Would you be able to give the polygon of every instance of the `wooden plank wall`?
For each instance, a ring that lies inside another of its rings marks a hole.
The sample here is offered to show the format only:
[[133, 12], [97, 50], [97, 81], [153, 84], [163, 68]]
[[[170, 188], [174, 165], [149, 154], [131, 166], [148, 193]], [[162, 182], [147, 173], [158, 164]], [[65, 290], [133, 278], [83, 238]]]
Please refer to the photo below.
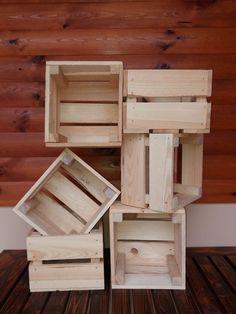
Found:
[[[59, 153], [61, 149], [45, 148], [43, 140], [44, 122], [44, 80], [45, 60], [122, 60], [126, 68], [214, 69], [211, 134], [205, 137], [204, 184], [204, 195], [201, 202], [236, 202], [236, 53], [236, 4], [234, 0], [206, 0], [114, 1], [99, 2], [69, 0], [65, 1], [41, 0], [2, 0], [0, 6], [0, 205], [14, 205], [18, 200], [43, 172]], [[107, 178], [118, 185], [120, 180], [119, 149], [75, 149], [79, 154]]]

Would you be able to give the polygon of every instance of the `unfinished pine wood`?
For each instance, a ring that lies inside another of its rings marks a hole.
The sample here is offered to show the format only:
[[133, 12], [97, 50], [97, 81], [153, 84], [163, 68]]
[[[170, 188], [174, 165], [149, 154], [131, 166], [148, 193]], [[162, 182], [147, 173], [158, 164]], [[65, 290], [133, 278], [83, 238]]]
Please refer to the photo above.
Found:
[[125, 79], [124, 83], [126, 87], [124, 91], [126, 96], [146, 97], [179, 97], [186, 96], [210, 96], [211, 94], [212, 70], [125, 70]]
[[115, 187], [69, 149], [65, 149], [47, 170], [18, 203], [13, 210], [24, 220], [43, 235], [59, 235], [79, 233], [89, 233], [116, 199], [120, 193]]
[[[121, 171], [122, 185], [121, 189], [122, 193], [121, 200], [123, 204], [130, 206], [146, 208], [155, 211], [170, 213], [187, 205], [197, 200], [201, 197], [202, 189], [202, 173], [203, 155], [202, 134], [168, 133], [173, 130], [167, 130], [167, 133], [162, 130], [157, 130], [149, 135], [143, 134], [124, 134], [123, 138], [122, 158]], [[174, 183], [178, 164], [176, 158], [177, 155], [175, 151], [182, 144], [182, 154], [181, 179], [179, 183]]]
[[40, 261], [59, 260], [82, 259], [103, 258], [103, 243], [102, 230], [98, 230], [94, 229], [90, 233], [85, 235], [83, 234], [80, 235], [76, 234], [72, 235], [44, 236], [39, 235], [41, 234], [31, 235], [27, 237], [27, 257], [29, 261]]
[[107, 147], [112, 146], [121, 146], [122, 122], [123, 72], [122, 62], [88, 61], [49, 61], [46, 65], [46, 87], [45, 132], [45, 141], [48, 146], [62, 147], [91, 146]]
[[139, 207], [146, 207], [146, 202], [145, 198], [146, 194], [146, 147], [145, 145], [146, 135], [142, 134], [124, 134], [121, 152], [121, 199], [122, 203]]
[[[174, 214], [167, 215], [159, 213], [153, 214], [153, 211], [146, 209], [146, 214], [142, 208], [129, 207], [116, 201], [110, 210], [110, 240], [111, 258], [112, 288], [117, 289], [185, 289], [185, 213], [184, 209], [177, 210]], [[129, 220], [127, 214], [132, 214], [133, 219]], [[122, 215], [122, 219], [117, 219], [118, 215]], [[122, 213], [122, 205], [124, 209]]]
[[29, 267], [29, 283], [31, 292], [38, 291], [76, 290], [93, 289], [104, 289], [104, 283], [103, 238], [103, 232], [102, 223], [99, 223], [99, 227], [86, 234], [61, 235], [53, 236], [43, 236], [36, 232], [31, 233], [27, 238], [27, 257], [30, 262]]
[[[189, 141], [190, 142], [187, 142], [185, 137], [180, 140], [182, 144], [182, 184], [191, 186], [195, 186], [201, 188], [202, 183], [203, 169], [203, 136], [201, 135], [193, 135], [188, 137]], [[199, 195], [201, 195], [201, 191], [200, 190]]]
[[173, 185], [174, 163], [174, 134], [150, 134], [149, 137], [149, 208], [153, 210], [157, 210], [163, 212], [167, 212], [172, 210], [174, 206], [173, 199]]
[[211, 96], [212, 82], [212, 70], [124, 70], [124, 95], [127, 96], [127, 101], [124, 105], [124, 133], [149, 133], [149, 130], [183, 130], [187, 133], [208, 133], [210, 126], [210, 117], [211, 105], [207, 101], [207, 96]]
[[192, 129], [201, 130], [204, 134], [208, 126], [208, 113], [210, 106], [207, 102], [203, 102], [199, 103], [195, 102], [168, 102], [168, 99], [167, 102], [139, 102], [133, 103], [128, 101], [126, 105], [125, 126], [125, 133], [133, 133], [140, 132], [142, 129], [145, 133], [151, 129], [183, 129], [187, 132]]
[[29, 266], [29, 273], [30, 281], [29, 283], [31, 292], [48, 291], [58, 291], [75, 290], [95, 290], [104, 289], [104, 280], [103, 269], [104, 267], [103, 262], [95, 263], [74, 263], [57, 264], [53, 265], [49, 264], [35, 264], [35, 262], [31, 262]]

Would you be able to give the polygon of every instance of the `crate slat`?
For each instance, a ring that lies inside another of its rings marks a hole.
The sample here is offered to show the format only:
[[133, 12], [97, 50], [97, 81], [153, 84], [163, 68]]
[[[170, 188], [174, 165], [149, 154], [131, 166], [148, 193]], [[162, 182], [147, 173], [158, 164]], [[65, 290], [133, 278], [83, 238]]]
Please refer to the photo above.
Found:
[[61, 154], [18, 203], [14, 208], [14, 212], [39, 232], [43, 235], [58, 235], [80, 233], [89, 233], [120, 194], [121, 192], [69, 149], [65, 149]]

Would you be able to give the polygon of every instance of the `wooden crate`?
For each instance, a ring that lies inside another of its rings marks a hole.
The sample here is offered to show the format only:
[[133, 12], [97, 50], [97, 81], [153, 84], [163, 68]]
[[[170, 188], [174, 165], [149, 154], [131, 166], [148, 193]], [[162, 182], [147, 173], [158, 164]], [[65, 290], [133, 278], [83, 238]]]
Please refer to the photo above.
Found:
[[46, 94], [45, 117], [45, 141], [47, 146], [60, 146], [64, 147], [81, 146], [97, 146], [101, 147], [120, 146], [122, 137], [122, 103], [123, 69], [122, 62], [114, 62], [60, 61], [50, 61], [46, 63]]
[[210, 124], [210, 118], [211, 104], [207, 102], [207, 97], [211, 96], [212, 80], [212, 70], [126, 70], [124, 73], [124, 95], [128, 98], [124, 104], [123, 113], [124, 133], [147, 133], [153, 129], [164, 129], [181, 130], [188, 133], [205, 133], [209, 132]]
[[[124, 134], [123, 141], [121, 159], [121, 202], [126, 205], [152, 209], [162, 212], [172, 212], [189, 204], [201, 197], [202, 183], [203, 142], [202, 134], [188, 134], [178, 133], [174, 134], [162, 133], [150, 134]], [[178, 170], [177, 151], [179, 144], [181, 144], [182, 156], [181, 177], [178, 181], [176, 174]]]
[[89, 234], [77, 235], [42, 236], [36, 231], [27, 237], [27, 257], [30, 262], [29, 267], [29, 283], [31, 292], [44, 291], [69, 290], [79, 290], [104, 289], [104, 276], [103, 243], [103, 236], [102, 223], [100, 223], [98, 228], [91, 230]]
[[43, 235], [58, 235], [69, 234], [88, 233], [95, 225], [113, 203], [120, 193], [117, 189], [92, 168], [69, 149], [65, 149], [61, 154], [18, 203], [13, 210], [22, 218], [36, 230]]
[[111, 257], [111, 274], [112, 288], [117, 289], [185, 289], [185, 213], [184, 209], [181, 209], [172, 214], [157, 213], [150, 210], [123, 205], [119, 203], [115, 203], [110, 210], [110, 235]]

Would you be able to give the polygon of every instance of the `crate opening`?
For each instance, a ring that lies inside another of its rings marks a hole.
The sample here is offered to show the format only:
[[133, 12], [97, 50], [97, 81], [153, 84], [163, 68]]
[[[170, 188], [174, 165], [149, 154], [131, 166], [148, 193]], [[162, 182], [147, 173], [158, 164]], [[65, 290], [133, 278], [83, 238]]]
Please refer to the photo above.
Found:
[[152, 286], [177, 286], [181, 287], [183, 284], [183, 262], [179, 250], [185, 249], [178, 246], [181, 242], [181, 235], [182, 233], [180, 221], [176, 224], [172, 219], [172, 215], [165, 215], [162, 219], [161, 214], [149, 214], [151, 217], [156, 215], [156, 219], [146, 219], [147, 214], [137, 214], [136, 219], [133, 214], [123, 214], [123, 222], [115, 222], [114, 228], [116, 241], [115, 266], [115, 279], [117, 287], [138, 287], [143, 285]]
[[48, 107], [48, 117], [45, 121], [49, 128], [46, 142], [58, 142], [66, 144], [75, 145], [79, 143], [83, 146], [102, 143], [115, 143], [120, 141], [121, 131], [120, 122], [121, 124], [122, 88], [122, 63], [111, 64], [79, 64], [64, 65], [59, 63], [57, 65], [47, 64], [48, 70], [47, 78], [50, 94], [47, 99], [46, 103]]

